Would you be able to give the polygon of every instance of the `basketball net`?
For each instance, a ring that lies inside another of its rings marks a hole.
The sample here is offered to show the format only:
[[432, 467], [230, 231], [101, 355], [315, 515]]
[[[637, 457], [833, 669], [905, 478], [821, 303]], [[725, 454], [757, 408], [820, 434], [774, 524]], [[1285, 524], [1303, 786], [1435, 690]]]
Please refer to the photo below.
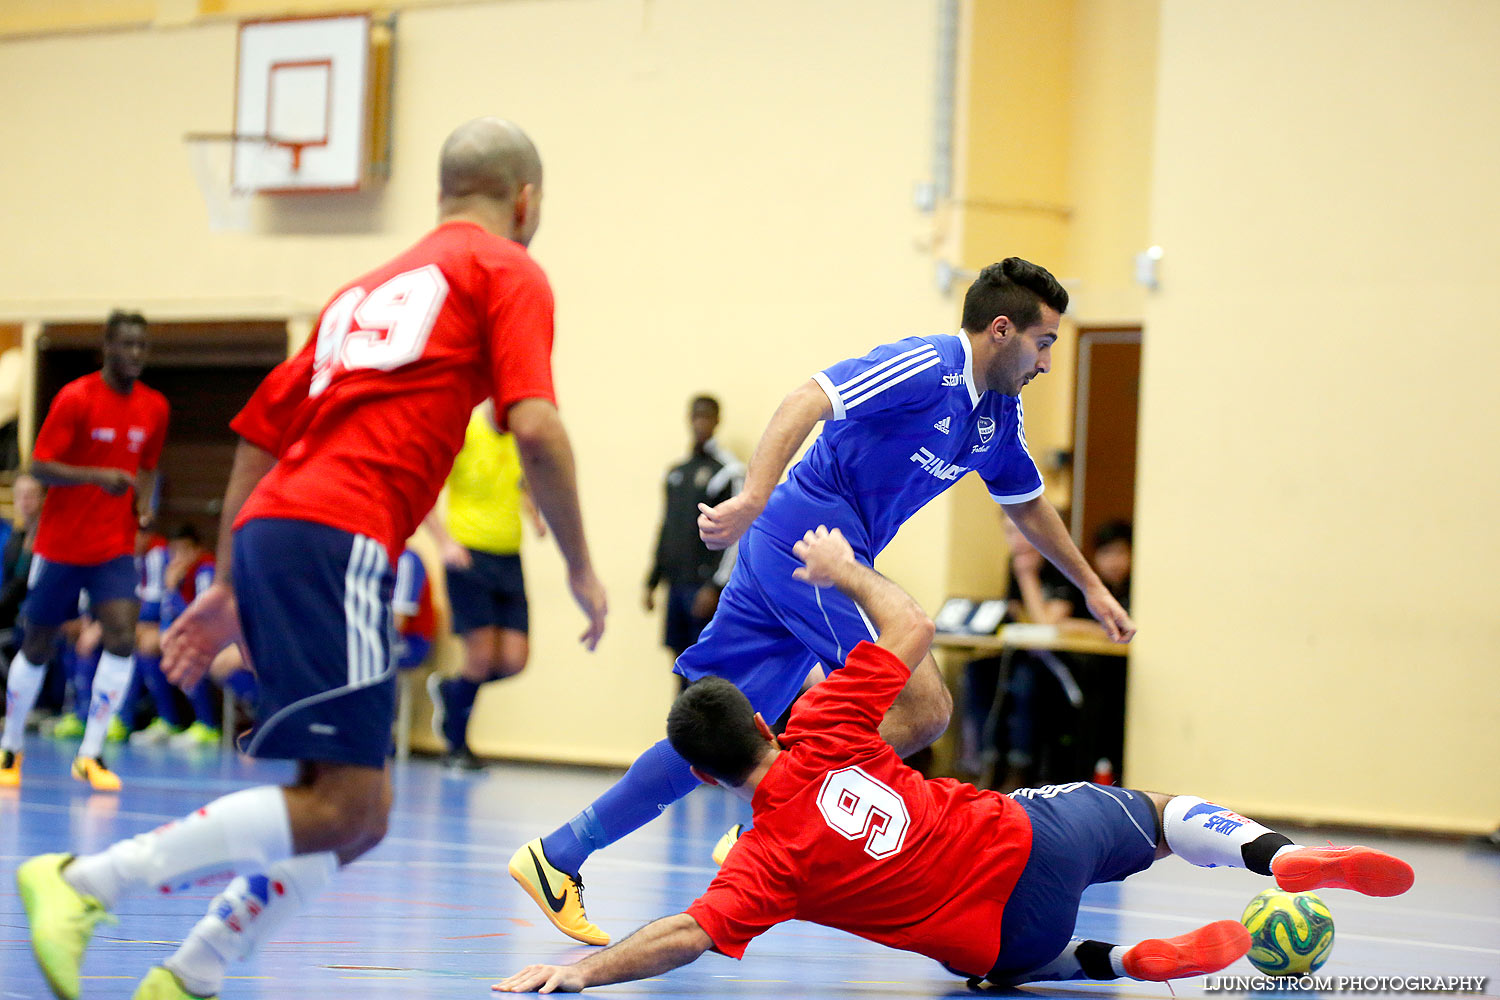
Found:
[[199, 133], [185, 136], [184, 140], [189, 150], [194, 178], [205, 205], [210, 230], [216, 232], [248, 232], [251, 228], [255, 194], [271, 175], [275, 154], [282, 149], [280, 144], [262, 137]]

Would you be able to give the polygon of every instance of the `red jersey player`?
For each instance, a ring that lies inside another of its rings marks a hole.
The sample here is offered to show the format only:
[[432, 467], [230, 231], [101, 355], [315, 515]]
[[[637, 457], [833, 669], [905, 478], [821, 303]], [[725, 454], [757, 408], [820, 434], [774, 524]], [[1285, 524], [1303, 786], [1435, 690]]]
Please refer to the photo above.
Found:
[[134, 558], [136, 528], [147, 522], [168, 421], [168, 404], [162, 394], [139, 382], [147, 352], [147, 324], [140, 314], [114, 311], [105, 324], [102, 370], [66, 384], [54, 399], [35, 441], [30, 472], [49, 487], [38, 524], [30, 573], [30, 589], [21, 613], [25, 639], [10, 668], [4, 733], [0, 738], [0, 786], [19, 786], [24, 719], [34, 706], [60, 625], [77, 616], [80, 590], [89, 594], [91, 613], [101, 624], [103, 652], [96, 670], [85, 732], [71, 773], [97, 790], [118, 791], [120, 781], [100, 758], [110, 718], [118, 711], [131, 679], [139, 606]]
[[878, 735], [880, 720], [930, 646], [934, 625], [901, 589], [858, 561], [840, 532], [818, 528], [793, 547], [803, 565], [793, 575], [814, 586], [836, 586], [860, 605], [879, 631], [878, 643], [861, 642], [832, 676], [801, 699], [779, 740], [732, 682], [709, 676], [685, 689], [668, 716], [668, 738], [704, 782], [723, 784], [752, 803], [755, 825], [734, 843], [716, 880], [684, 913], [655, 921], [622, 942], [569, 966], [531, 965], [494, 987], [505, 992], [564, 991], [654, 976], [692, 961], [709, 948], [739, 959], [752, 939], [780, 921], [803, 918], [936, 959], [957, 974], [997, 984], [1044, 980], [1132, 978], [1155, 981], [1219, 970], [1247, 952], [1250, 935], [1237, 920], [1218, 921], [1173, 939], [1143, 941], [1130, 948], [1071, 938], [1081, 893], [1090, 883], [1120, 880], [1172, 852], [1197, 865], [1243, 867], [1273, 876], [1284, 889], [1351, 888], [1374, 896], [1403, 893], [1413, 880], [1409, 865], [1367, 848], [1300, 848], [1285, 837], [1199, 797], [1163, 795], [1084, 783], [1022, 790], [1008, 797], [948, 779], [923, 779]]
[[606, 598], [590, 562], [577, 496], [571, 447], [555, 406], [551, 370], [553, 300], [546, 278], [525, 250], [539, 223], [542, 163], [521, 129], [493, 118], [461, 125], [442, 146], [439, 225], [412, 248], [341, 289], [324, 309], [313, 340], [269, 376], [232, 424], [241, 437], [225, 498], [216, 578], [164, 637], [166, 674], [180, 686], [191, 687], [227, 643], [240, 640], [259, 678], [260, 702], [248, 752], [300, 761], [296, 783], [236, 791], [171, 824], [83, 858], [44, 854], [23, 864], [16, 878], [30, 917], [34, 954], [58, 996], [77, 996], [79, 965], [93, 926], [122, 895], [235, 876], [175, 955], [149, 972], [136, 995], [161, 997], [217, 994], [228, 960], [244, 956], [328, 882], [338, 865], [349, 863], [383, 839], [392, 797], [386, 762], [394, 709], [394, 656], [389, 644], [394, 567], [405, 541], [435, 500], [460, 446], [471, 409], [486, 397], [516, 437], [527, 479], [567, 563], [570, 588], [589, 621], [582, 639], [591, 650], [603, 631]]

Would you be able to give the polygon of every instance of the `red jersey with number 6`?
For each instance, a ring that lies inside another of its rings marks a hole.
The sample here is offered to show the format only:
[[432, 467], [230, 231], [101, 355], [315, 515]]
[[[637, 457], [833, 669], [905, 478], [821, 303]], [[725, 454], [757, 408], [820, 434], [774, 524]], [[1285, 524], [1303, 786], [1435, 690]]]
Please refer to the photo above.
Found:
[[230, 426], [246, 441], [276, 456], [278, 461], [243, 505], [234, 527], [256, 518], [284, 518], [316, 522], [373, 538], [385, 545], [393, 565], [406, 541], [434, 503], [460, 447], [472, 408], [490, 395], [502, 425], [510, 405], [531, 397], [555, 402], [550, 359], [553, 336], [553, 297], [545, 275], [523, 247], [466, 221], [444, 222], [398, 258], [343, 287], [322, 312], [316, 332], [302, 351], [273, 370]]
[[[166, 435], [169, 406], [163, 394], [136, 380], [128, 394], [117, 393], [97, 372], [67, 383], [54, 399], [35, 441], [32, 460], [78, 466], [113, 468], [133, 475], [157, 466]], [[76, 565], [95, 565], [134, 553], [137, 524], [134, 490], [113, 496], [95, 485], [55, 485], [47, 491], [37, 528], [33, 551], [48, 561]]]
[[1032, 837], [1030, 821], [1023, 808], [1010, 798], [946, 778], [928, 780], [902, 762], [878, 734], [880, 721], [910, 676], [905, 664], [884, 648], [862, 641], [849, 655], [844, 666], [800, 699], [780, 740], [783, 748], [753, 796], [754, 827], [739, 839], [706, 892], [687, 909], [721, 953], [740, 959], [751, 939], [778, 923], [795, 917], [844, 930], [884, 945], [927, 955], [960, 972], [981, 977], [992, 968], [999, 952], [1004, 907], [1029, 857]]

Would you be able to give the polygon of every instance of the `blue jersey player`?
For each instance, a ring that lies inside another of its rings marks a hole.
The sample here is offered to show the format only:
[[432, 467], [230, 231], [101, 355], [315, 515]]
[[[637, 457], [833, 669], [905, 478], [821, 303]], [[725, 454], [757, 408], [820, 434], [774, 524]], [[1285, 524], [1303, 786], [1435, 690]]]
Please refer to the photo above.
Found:
[[[1089, 609], [1115, 641], [1128, 641], [1135, 631], [1132, 621], [1081, 555], [1043, 493], [1043, 482], [1026, 448], [1020, 392], [1029, 381], [1046, 372], [1068, 294], [1047, 270], [1016, 257], [986, 267], [967, 293], [959, 334], [907, 338], [822, 370], [788, 396], [775, 413], [752, 458], [742, 492], [715, 507], [701, 507], [700, 534], [712, 549], [739, 543], [737, 566], [701, 639], [678, 658], [675, 670], [690, 680], [713, 674], [732, 681], [765, 718], [778, 718], [794, 699], [812, 666], [836, 670], [858, 642], [876, 634], [852, 598], [793, 579], [793, 545], [817, 524], [840, 529], [859, 561], [869, 566], [909, 517], [972, 470], [1019, 528], [1085, 595]], [[622, 780], [565, 826], [522, 847], [511, 860], [510, 872], [559, 929], [586, 944], [607, 944], [609, 937], [586, 918], [577, 871], [589, 854], [636, 829], [698, 784], [687, 764], [664, 740], [645, 751]], [[921, 661], [879, 728], [882, 737], [904, 756], [930, 744], [946, 727], [953, 703], [931, 654]], [[819, 421], [828, 421], [821, 435], [780, 486], [775, 485], [793, 454]]]

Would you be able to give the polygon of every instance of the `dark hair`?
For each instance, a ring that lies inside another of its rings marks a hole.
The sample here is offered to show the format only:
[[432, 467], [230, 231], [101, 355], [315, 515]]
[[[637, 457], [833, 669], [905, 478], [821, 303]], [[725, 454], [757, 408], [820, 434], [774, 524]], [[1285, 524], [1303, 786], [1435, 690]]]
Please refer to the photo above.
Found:
[[967, 291], [963, 307], [962, 325], [965, 330], [976, 333], [985, 330], [997, 316], [1005, 315], [1019, 328], [1024, 329], [1035, 325], [1041, 318], [1041, 304], [1045, 304], [1059, 313], [1065, 312], [1069, 301], [1068, 293], [1048, 270], [1020, 258], [1011, 257], [985, 267]]
[[697, 408], [701, 404], [711, 407], [713, 413], [717, 416], [720, 411], [720, 404], [716, 397], [706, 394], [695, 395], [690, 402], [690, 411]]
[[1096, 530], [1094, 536], [1095, 549], [1121, 541], [1133, 546], [1133, 531], [1131, 523], [1124, 520], [1118, 519], [1103, 523]]
[[754, 723], [754, 710], [745, 695], [732, 682], [711, 675], [692, 683], [675, 700], [667, 718], [667, 737], [673, 749], [694, 766], [717, 779], [736, 786], [743, 784], [765, 753], [766, 742]]
[[123, 326], [147, 326], [147, 321], [141, 313], [116, 309], [109, 314], [105, 326], [105, 339], [112, 339]]
[[184, 522], [171, 532], [170, 539], [176, 541], [190, 541], [196, 545], [200, 545], [202, 540], [198, 530], [190, 523]]

